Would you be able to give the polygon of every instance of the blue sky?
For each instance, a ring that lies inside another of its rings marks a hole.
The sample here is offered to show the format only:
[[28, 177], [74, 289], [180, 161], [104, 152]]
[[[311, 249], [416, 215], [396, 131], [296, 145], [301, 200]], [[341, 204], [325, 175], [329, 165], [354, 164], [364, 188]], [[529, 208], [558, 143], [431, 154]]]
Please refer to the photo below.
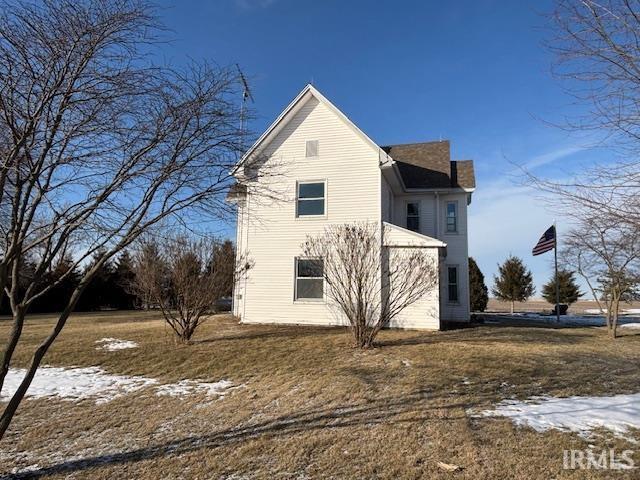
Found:
[[[521, 256], [532, 271], [538, 288], [551, 276], [552, 254], [532, 258], [530, 249], [557, 215], [546, 210], [533, 192], [519, 185], [517, 164], [527, 165], [532, 171], [554, 177], [565, 177], [581, 165], [598, 159], [607, 152], [586, 149], [588, 142], [551, 125], [579, 112], [550, 71], [552, 59], [541, 43], [549, 34], [542, 13], [551, 9], [551, 2], [506, 1], [406, 2], [257, 0], [229, 0], [207, 1], [186, 0], [160, 3], [163, 20], [171, 30], [172, 42], [163, 48], [164, 61], [179, 64], [188, 58], [212, 60], [224, 66], [238, 62], [251, 80], [257, 117], [250, 127], [259, 134], [306, 84], [311, 82], [378, 144], [450, 139], [454, 159], [474, 159], [478, 185], [470, 210], [469, 253], [476, 258], [490, 285], [498, 264], [510, 253]], [[558, 217], [560, 238], [564, 223]]]

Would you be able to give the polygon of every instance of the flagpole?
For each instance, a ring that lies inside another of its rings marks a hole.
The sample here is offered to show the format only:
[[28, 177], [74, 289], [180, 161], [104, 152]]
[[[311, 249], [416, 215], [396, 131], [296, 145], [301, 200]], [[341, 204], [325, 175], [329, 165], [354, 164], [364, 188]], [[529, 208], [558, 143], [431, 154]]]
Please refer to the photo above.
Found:
[[554, 253], [555, 275], [556, 299], [556, 311], [557, 323], [560, 323], [560, 315], [559, 308], [560, 308], [559, 301], [560, 299], [559, 288], [558, 270], [557, 251], [558, 236], [556, 224], [554, 220]]

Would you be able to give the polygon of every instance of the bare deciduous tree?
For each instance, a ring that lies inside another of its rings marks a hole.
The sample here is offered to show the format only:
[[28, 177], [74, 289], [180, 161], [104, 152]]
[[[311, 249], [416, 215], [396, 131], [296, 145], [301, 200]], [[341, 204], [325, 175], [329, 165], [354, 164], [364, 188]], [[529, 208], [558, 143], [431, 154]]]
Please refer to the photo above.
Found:
[[556, 205], [567, 211], [566, 203], [588, 207], [597, 215], [604, 214], [617, 221], [630, 222], [640, 226], [640, 117], [639, 113], [640, 91], [640, 5], [637, 1], [623, 0], [556, 0], [556, 7], [551, 16], [555, 34], [547, 44], [556, 57], [555, 72], [564, 82], [568, 92], [584, 107], [584, 114], [578, 117], [568, 118], [564, 128], [602, 137], [600, 143], [617, 157], [584, 170], [571, 179], [562, 182], [552, 179], [544, 179], [528, 173], [529, 181], [540, 189], [553, 194]]
[[20, 286], [20, 273], [26, 258], [33, 262], [34, 278], [38, 278], [60, 259], [72, 254], [74, 262], [69, 271], [93, 258], [92, 266], [84, 271], [47, 338], [35, 349], [23, 380], [3, 410], [0, 420], [0, 439], [4, 435], [43, 358], [63, 327], [87, 285], [106, 262], [155, 224], [187, 223], [196, 215], [223, 215], [230, 208], [223, 200], [237, 170], [265, 176], [267, 170], [236, 163], [243, 139], [239, 127], [242, 87], [235, 69], [193, 64], [181, 70], [151, 65], [146, 57], [159, 27], [153, 9], [143, 0], [44, 0], [39, 2], [17, 1], [2, 2], [0, 17], [0, 243], [0, 289], [6, 293], [14, 319], [0, 359], [0, 391], [19, 340], [30, 305], [57, 284], [41, 285], [33, 280]]
[[[630, 300], [640, 283], [640, 232], [625, 222], [612, 222], [610, 218], [590, 217], [584, 219], [570, 230], [565, 236], [565, 245], [560, 257], [579, 274], [583, 277], [600, 309], [606, 312], [607, 331], [611, 337], [616, 338], [621, 301]], [[604, 308], [600, 302], [605, 302]]]
[[438, 257], [429, 254], [429, 250], [418, 248], [389, 248], [383, 246], [380, 229], [374, 223], [358, 223], [327, 226], [322, 235], [307, 238], [302, 247], [303, 257], [322, 260], [316, 263], [317, 276], [323, 277], [326, 284], [326, 296], [348, 320], [353, 333], [356, 346], [360, 348], [371, 348], [378, 332], [408, 307], [434, 291], [438, 284]]
[[215, 311], [217, 302], [232, 290], [234, 280], [249, 268], [249, 262], [240, 260], [236, 262], [233, 249], [229, 252], [229, 244], [211, 240], [190, 238], [185, 236], [166, 239], [157, 247], [148, 243], [143, 244], [142, 251], [148, 253], [138, 256], [134, 267], [136, 283], [139, 291], [145, 293], [153, 304], [159, 307], [167, 323], [181, 342], [189, 342], [197, 329], [205, 320], [207, 315]]

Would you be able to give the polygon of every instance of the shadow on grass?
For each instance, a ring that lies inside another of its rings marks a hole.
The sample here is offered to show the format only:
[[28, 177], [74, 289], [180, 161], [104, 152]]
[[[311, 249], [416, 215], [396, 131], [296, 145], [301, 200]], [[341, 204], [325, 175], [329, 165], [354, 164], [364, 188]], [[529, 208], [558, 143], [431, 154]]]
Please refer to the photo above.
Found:
[[382, 347], [446, 343], [457, 342], [469, 344], [474, 343], [480, 343], [485, 345], [522, 343], [528, 345], [538, 343], [542, 345], [551, 345], [556, 344], [575, 345], [592, 338], [593, 334], [589, 332], [563, 332], [559, 330], [550, 331], [543, 329], [529, 329], [525, 331], [516, 328], [488, 325], [470, 332], [468, 328], [437, 333], [422, 333], [412, 336], [405, 336], [398, 338], [377, 340], [376, 345]]
[[[206, 435], [192, 436], [160, 444], [127, 451], [68, 461], [24, 473], [2, 476], [1, 480], [42, 478], [50, 475], [69, 474], [90, 469], [121, 464], [126, 464], [168, 456], [176, 456], [203, 449], [211, 449], [243, 442], [258, 438], [274, 438], [325, 429], [334, 429], [358, 426], [369, 426], [391, 422], [395, 424], [431, 421], [453, 421], [463, 419], [467, 415], [441, 415], [442, 410], [449, 412], [455, 409], [466, 409], [479, 406], [480, 401], [452, 401], [451, 397], [441, 397], [441, 405], [427, 405], [426, 401], [433, 401], [435, 397], [425, 390], [418, 390], [410, 394], [374, 400], [366, 404], [356, 404], [330, 409], [314, 409], [278, 417], [272, 420], [221, 430]], [[438, 415], [428, 416], [428, 410], [438, 410]], [[409, 418], [404, 415], [410, 411], [417, 414]]]
[[253, 326], [244, 333], [236, 333], [229, 335], [218, 335], [206, 338], [193, 340], [192, 344], [198, 344], [215, 343], [224, 341], [281, 338], [285, 338], [296, 339], [332, 335], [348, 333], [346, 327], [327, 327], [305, 326], [285, 326], [269, 325], [262, 328]]

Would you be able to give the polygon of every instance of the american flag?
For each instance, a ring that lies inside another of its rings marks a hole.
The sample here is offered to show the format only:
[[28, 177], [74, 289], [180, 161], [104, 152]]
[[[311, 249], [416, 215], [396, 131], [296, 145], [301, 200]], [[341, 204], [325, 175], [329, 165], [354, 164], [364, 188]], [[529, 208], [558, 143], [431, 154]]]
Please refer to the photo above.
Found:
[[547, 252], [551, 250], [555, 247], [556, 238], [556, 234], [555, 225], [553, 225], [547, 229], [541, 237], [538, 242], [535, 246], [532, 251], [533, 257]]

